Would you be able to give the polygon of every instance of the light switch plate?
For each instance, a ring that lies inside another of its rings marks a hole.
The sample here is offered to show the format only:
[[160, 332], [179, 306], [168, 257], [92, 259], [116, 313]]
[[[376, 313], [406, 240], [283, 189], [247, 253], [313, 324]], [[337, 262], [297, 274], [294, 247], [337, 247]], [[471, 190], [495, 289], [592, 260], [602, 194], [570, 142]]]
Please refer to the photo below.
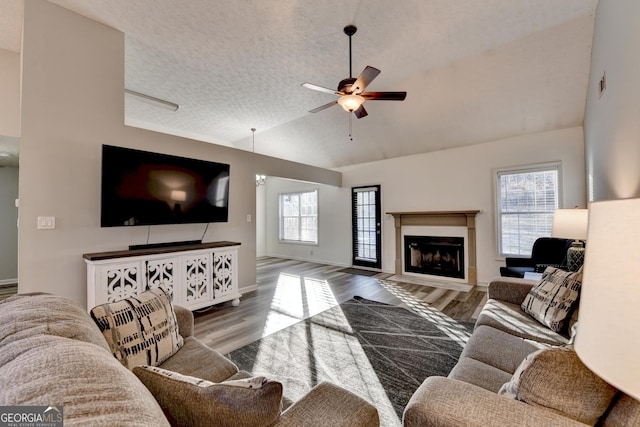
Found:
[[38, 217], [37, 222], [37, 229], [55, 229], [55, 217], [52, 217], [44, 216], [42, 217]]

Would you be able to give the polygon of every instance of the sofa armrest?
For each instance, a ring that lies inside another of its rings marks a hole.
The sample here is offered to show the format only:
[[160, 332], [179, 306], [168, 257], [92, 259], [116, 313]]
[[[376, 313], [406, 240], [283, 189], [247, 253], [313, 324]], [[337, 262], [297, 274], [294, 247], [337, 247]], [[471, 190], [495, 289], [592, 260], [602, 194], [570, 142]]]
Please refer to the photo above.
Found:
[[414, 394], [405, 409], [403, 417], [403, 427], [424, 426], [436, 426], [440, 427], [451, 426], [508, 426], [529, 427], [548, 426], [585, 427], [582, 423], [555, 413], [548, 410], [505, 397], [468, 383], [443, 377], [428, 377]]
[[520, 305], [524, 300], [531, 289], [537, 282], [534, 280], [506, 277], [494, 278], [489, 284], [488, 289], [488, 299], [493, 299]]
[[179, 334], [184, 338], [191, 336], [193, 336], [194, 330], [194, 317], [192, 312], [188, 309], [178, 305], [174, 305], [174, 310], [178, 324]]
[[342, 388], [327, 382], [323, 382], [316, 386], [308, 393], [282, 413], [279, 419], [274, 425], [279, 427], [310, 426], [337, 427], [372, 427], [379, 426], [379, 419], [377, 409], [372, 405], [358, 396]]

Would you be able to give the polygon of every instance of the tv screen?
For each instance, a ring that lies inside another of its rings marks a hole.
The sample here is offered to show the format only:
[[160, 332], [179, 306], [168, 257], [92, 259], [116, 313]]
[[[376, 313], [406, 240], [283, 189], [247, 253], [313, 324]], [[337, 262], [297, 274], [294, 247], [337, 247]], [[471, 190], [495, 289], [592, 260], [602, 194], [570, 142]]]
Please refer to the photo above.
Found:
[[106, 145], [102, 145], [101, 226], [106, 227], [169, 224], [223, 222], [228, 222], [228, 207], [230, 166], [225, 164]]

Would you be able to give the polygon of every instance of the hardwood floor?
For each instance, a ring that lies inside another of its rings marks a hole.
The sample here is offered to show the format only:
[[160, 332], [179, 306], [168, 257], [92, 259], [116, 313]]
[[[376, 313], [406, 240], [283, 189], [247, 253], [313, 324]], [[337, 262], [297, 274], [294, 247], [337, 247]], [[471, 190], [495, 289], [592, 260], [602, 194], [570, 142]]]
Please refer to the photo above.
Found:
[[269, 257], [262, 257], [257, 260], [257, 276], [258, 290], [244, 295], [238, 307], [233, 307], [227, 303], [195, 313], [195, 336], [209, 346], [225, 354], [267, 335], [275, 332], [357, 296], [385, 303], [406, 306], [425, 304], [437, 309], [453, 319], [463, 321], [474, 321], [486, 299], [485, 288], [477, 287], [467, 290], [463, 287], [439, 284], [428, 286], [387, 280], [392, 274], [380, 273], [371, 277], [341, 272], [342, 267]]

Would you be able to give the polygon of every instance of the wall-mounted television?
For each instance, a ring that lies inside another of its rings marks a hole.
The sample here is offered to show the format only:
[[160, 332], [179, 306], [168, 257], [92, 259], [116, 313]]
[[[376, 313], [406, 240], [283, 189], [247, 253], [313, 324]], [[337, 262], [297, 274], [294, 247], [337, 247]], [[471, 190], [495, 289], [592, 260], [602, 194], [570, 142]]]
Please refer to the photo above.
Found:
[[101, 227], [107, 227], [170, 224], [223, 222], [228, 222], [228, 211], [230, 166], [226, 164], [155, 153], [107, 145], [102, 145], [101, 221]]

